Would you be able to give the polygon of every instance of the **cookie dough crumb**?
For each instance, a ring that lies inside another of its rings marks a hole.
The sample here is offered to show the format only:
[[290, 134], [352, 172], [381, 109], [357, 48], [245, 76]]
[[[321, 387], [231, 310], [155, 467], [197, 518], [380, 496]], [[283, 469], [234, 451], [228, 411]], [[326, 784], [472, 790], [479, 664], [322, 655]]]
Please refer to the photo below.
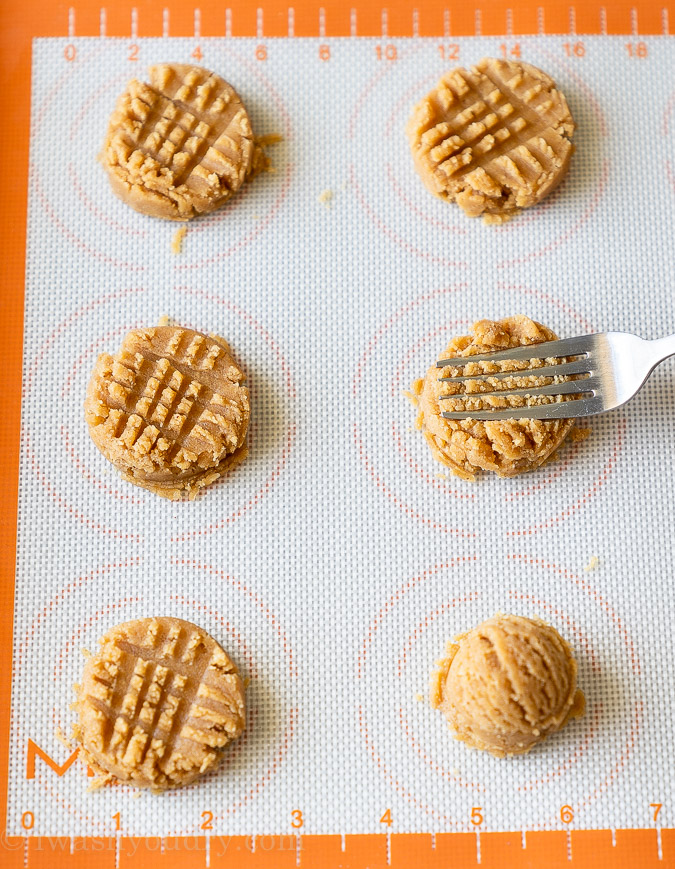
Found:
[[165, 326], [174, 327], [179, 326], [178, 322], [172, 317], [166, 314], [160, 315], [157, 325], [159, 327], [167, 327]]
[[277, 133], [273, 133], [262, 136], [255, 137], [255, 149], [253, 157], [251, 173], [250, 177], [261, 172], [265, 172], [271, 174], [276, 174], [277, 170], [272, 164], [266, 149], [283, 141], [283, 136]]
[[328, 189], [323, 190], [318, 198], [318, 201], [325, 206], [329, 207], [334, 195], [332, 190]]
[[[174, 254], [179, 255], [182, 251], [182, 244], [184, 239], [187, 232], [187, 227], [182, 226], [174, 233], [171, 244], [171, 249]], [[165, 324], [160, 323], [161, 326]]]
[[260, 136], [255, 138], [256, 144], [263, 148], [272, 145], [280, 144], [283, 140], [283, 136], [278, 133], [273, 133]]
[[441, 709], [457, 739], [474, 748], [486, 751], [497, 757], [526, 753], [551, 734], [560, 730], [573, 718], [584, 715], [585, 697], [577, 687], [577, 664], [569, 645], [553, 627], [536, 618], [529, 618], [499, 613], [448, 644], [446, 657], [440, 661], [431, 685], [431, 706]]
[[87, 788], [86, 793], [93, 793], [113, 783], [115, 779], [113, 775], [97, 775]]
[[600, 562], [598, 556], [592, 555], [590, 558], [589, 563], [584, 567], [584, 571], [589, 572], [596, 569]]
[[55, 737], [64, 747], [72, 752], [75, 748], [77, 744], [73, 742], [73, 739], [69, 739], [63, 732], [62, 728], [58, 726], [55, 731]]

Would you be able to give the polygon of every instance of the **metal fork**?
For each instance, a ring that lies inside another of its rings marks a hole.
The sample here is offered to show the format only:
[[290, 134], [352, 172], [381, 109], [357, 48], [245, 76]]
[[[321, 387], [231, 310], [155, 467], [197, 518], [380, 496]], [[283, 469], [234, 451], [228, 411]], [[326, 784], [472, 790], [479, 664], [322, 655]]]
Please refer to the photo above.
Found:
[[[540, 367], [475, 375], [440, 377], [441, 381], [460, 383], [524, 376], [551, 377], [576, 379], [529, 388], [509, 389], [492, 392], [440, 396], [440, 400], [451, 399], [521, 396], [550, 396], [554, 399], [549, 403], [539, 405], [476, 411], [445, 411], [442, 416], [448, 419], [474, 419], [478, 420], [575, 418], [603, 413], [623, 405], [638, 392], [656, 366], [675, 353], [675, 335], [655, 340], [646, 340], [628, 333], [607, 332], [530, 345], [479, 355], [444, 359], [437, 362], [437, 368], [460, 368], [475, 362], [525, 361], [575, 357], [570, 361]], [[578, 396], [565, 401], [564, 395]]]

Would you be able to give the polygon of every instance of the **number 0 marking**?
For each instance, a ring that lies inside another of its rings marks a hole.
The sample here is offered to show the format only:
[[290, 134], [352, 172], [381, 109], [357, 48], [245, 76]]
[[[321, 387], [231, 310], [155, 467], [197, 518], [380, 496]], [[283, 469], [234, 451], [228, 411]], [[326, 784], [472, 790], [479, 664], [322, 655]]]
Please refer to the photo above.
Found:
[[481, 825], [484, 820], [482, 813], [483, 810], [482, 807], [472, 807], [470, 819], [472, 824], [476, 826]]
[[76, 59], [77, 53], [76, 47], [72, 44], [68, 44], [64, 50], [64, 57], [68, 62], [72, 62]]
[[35, 821], [34, 815], [32, 811], [27, 811], [22, 814], [21, 825], [25, 830], [29, 830], [33, 829]]
[[293, 810], [291, 813], [294, 820], [291, 822], [291, 826], [297, 829], [303, 827], [304, 821], [302, 811], [298, 810]]
[[212, 812], [207, 810], [207, 811], [202, 812], [201, 816], [203, 820], [202, 824], [200, 825], [200, 829], [205, 830], [212, 830], [213, 826], [212, 822], [214, 817]]
[[386, 826], [391, 826], [393, 821], [392, 822], [391, 809], [386, 809], [379, 822], [388, 825]]
[[653, 815], [653, 819], [655, 823], [656, 822], [660, 811], [662, 807], [662, 804], [658, 803], [652, 803], [651, 805], [650, 803], [650, 808], [654, 809]]

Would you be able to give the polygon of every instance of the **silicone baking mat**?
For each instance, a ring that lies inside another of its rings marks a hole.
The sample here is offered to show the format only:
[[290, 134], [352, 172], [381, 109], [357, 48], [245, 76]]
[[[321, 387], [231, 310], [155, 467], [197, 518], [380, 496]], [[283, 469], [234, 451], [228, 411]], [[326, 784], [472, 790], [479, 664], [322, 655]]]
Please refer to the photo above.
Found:
[[[352, 10], [346, 19], [319, 9], [311, 31], [307, 10], [260, 9], [250, 22], [244, 7], [224, 10], [220, 22], [196, 9], [178, 30], [173, 9], [150, 19], [131, 9], [125, 34], [114, 12], [62, 10], [61, 29], [34, 25], [30, 71], [29, 155], [25, 184], [17, 177], [16, 239], [5, 239], [16, 284], [10, 291], [10, 365], [17, 363], [21, 266], [25, 274], [15, 579], [5, 576], [6, 681], [12, 673], [6, 776], [6, 854], [20, 866], [53, 859], [124, 865], [140, 858], [211, 865], [407, 865], [445, 860], [523, 865], [641, 854], [634, 865], [673, 865], [673, 657], [672, 618], [674, 365], [666, 362], [629, 407], [590, 422], [591, 434], [527, 477], [463, 484], [433, 462], [403, 392], [474, 319], [524, 313], [565, 335], [616, 328], [653, 338], [675, 332], [672, 288], [674, 177], [675, 48], [664, 9], [643, 28], [635, 8], [624, 21], [622, 8], [597, 10], [597, 34], [583, 33], [576, 9], [541, 8], [531, 23], [522, 9], [421, 9], [403, 10]], [[70, 705], [87, 648], [113, 623], [163, 613], [199, 623], [221, 642], [250, 680], [248, 728], [218, 771], [190, 787], [158, 797], [118, 785], [89, 793], [86, 768], [62, 741], [74, 721]], [[193, 503], [170, 503], [121, 482], [90, 442], [81, 410], [87, 382], [98, 352], [114, 352], [128, 328], [156, 323], [162, 315], [227, 338], [248, 375], [253, 407], [249, 459]], [[543, 205], [500, 227], [487, 227], [428, 195], [414, 171], [403, 130], [412, 106], [450, 66], [471, 64], [484, 56], [519, 57], [548, 71], [567, 96], [578, 127], [570, 176]], [[96, 159], [108, 117], [124, 84], [161, 61], [197, 62], [222, 74], [242, 94], [257, 134], [280, 133], [284, 141], [269, 151], [275, 171], [258, 178], [220, 212], [189, 225], [179, 255], [171, 251], [176, 225], [145, 219], [116, 200]], [[526, 757], [500, 761], [462, 747], [427, 701], [429, 677], [447, 639], [499, 610], [544, 617], [572, 642], [587, 703], [587, 714]], [[9, 457], [16, 455], [18, 425], [9, 421]], [[27, 201], [24, 260], [21, 196]]]

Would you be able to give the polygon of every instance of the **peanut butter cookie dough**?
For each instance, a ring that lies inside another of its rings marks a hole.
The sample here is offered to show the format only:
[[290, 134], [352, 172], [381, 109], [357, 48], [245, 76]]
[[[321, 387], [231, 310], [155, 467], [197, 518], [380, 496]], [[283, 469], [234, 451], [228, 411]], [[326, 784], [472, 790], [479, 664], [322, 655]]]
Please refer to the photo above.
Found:
[[540, 620], [499, 613], [447, 645], [447, 658], [440, 662], [432, 683], [431, 701], [434, 708], [440, 708], [460, 741], [498, 757], [526, 753], [551, 734], [563, 728], [570, 719], [584, 715], [585, 695], [576, 687], [577, 665], [569, 645], [554, 628]]
[[150, 68], [150, 83], [131, 81], [118, 101], [110, 122], [100, 159], [107, 172], [114, 193], [134, 209], [146, 215], [171, 220], [185, 220], [219, 208], [240, 189], [247, 178], [267, 164], [264, 154], [256, 144], [247, 112], [235, 90], [219, 76], [202, 68], [183, 64], [161, 64]]
[[[460, 369], [449, 367], [442, 369], [432, 366], [424, 379], [413, 384], [412, 397], [419, 409], [417, 425], [422, 430], [434, 457], [462, 479], [473, 481], [479, 471], [492, 471], [503, 477], [511, 477], [538, 467], [559, 447], [575, 426], [572, 420], [507, 420], [479, 421], [470, 419], [448, 420], [440, 415], [445, 410], [477, 410], [483, 406], [479, 393], [504, 389], [543, 385], [554, 382], [554, 378], [517, 374], [524, 368], [554, 364], [562, 360], [535, 360], [531, 361], [468, 364]], [[453, 338], [440, 358], [468, 357], [489, 352], [555, 340], [557, 336], [546, 327], [522, 315], [497, 321], [481, 320], [473, 325], [473, 335]], [[514, 371], [514, 378], [478, 380], [460, 384], [439, 380], [441, 376], [484, 375], [498, 371]], [[533, 398], [513, 397], [489, 399], [491, 405], [507, 407], [533, 403]], [[538, 403], [549, 400], [548, 395], [537, 399]], [[441, 401], [441, 396], [454, 396]]]
[[178, 500], [184, 491], [192, 499], [201, 488], [213, 482], [247, 456], [245, 441], [250, 413], [248, 389], [243, 385], [244, 375], [235, 363], [225, 340], [176, 326], [162, 326], [129, 332], [115, 358], [105, 353], [99, 356], [90, 381], [84, 407], [91, 438], [104, 456], [115, 465], [125, 480], [172, 500]]
[[101, 638], [99, 651], [87, 659], [81, 685], [76, 686], [79, 721], [74, 730], [85, 760], [105, 781], [114, 778], [126, 783], [159, 791], [187, 784], [219, 763], [228, 744], [242, 733], [245, 727], [244, 688], [236, 667], [212, 637], [195, 625], [177, 618], [144, 618], [117, 625]]
[[571, 141], [575, 126], [565, 98], [548, 75], [528, 63], [485, 58], [470, 70], [458, 68], [447, 73], [438, 84], [415, 108], [406, 128], [416, 168], [427, 188], [437, 197], [457, 203], [469, 217], [483, 216], [485, 223], [502, 223], [517, 214], [519, 210], [537, 204], [560, 183], [566, 174], [573, 149]]

